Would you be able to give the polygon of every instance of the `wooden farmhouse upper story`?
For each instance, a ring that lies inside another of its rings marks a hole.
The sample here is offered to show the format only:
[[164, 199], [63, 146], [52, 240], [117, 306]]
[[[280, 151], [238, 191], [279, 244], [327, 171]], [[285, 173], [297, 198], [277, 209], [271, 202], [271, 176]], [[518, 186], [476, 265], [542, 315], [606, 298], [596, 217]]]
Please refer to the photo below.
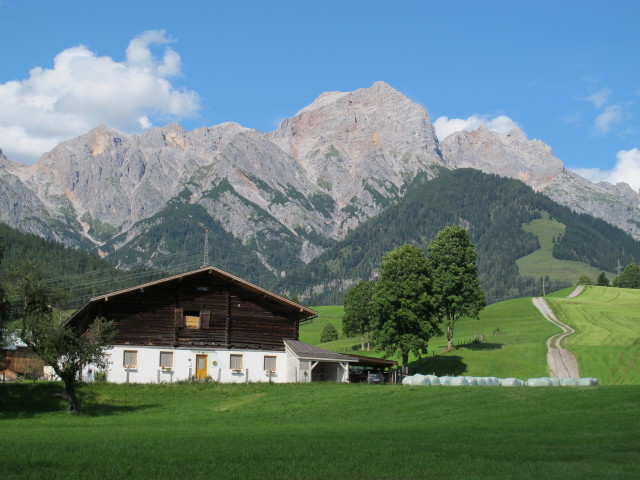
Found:
[[126, 345], [155, 346], [169, 348], [205, 348], [250, 349], [284, 351], [284, 339], [298, 339], [299, 322], [317, 316], [316, 312], [312, 310], [214, 267], [209, 266], [93, 298], [72, 315], [67, 324], [81, 332], [99, 315], [115, 322], [117, 330], [116, 345]]

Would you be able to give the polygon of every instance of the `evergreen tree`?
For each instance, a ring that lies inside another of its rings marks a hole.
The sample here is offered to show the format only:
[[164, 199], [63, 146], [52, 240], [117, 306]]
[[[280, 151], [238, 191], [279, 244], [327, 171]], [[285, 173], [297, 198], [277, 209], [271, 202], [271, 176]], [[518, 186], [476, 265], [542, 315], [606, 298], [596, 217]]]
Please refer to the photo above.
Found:
[[429, 266], [423, 250], [415, 246], [403, 245], [385, 255], [381, 264], [379, 281], [377, 282], [373, 301], [375, 318], [372, 334], [375, 345], [389, 355], [400, 354], [404, 368], [408, 366], [409, 353], [412, 353], [419, 357], [427, 352], [428, 342], [433, 335], [439, 333], [432, 297], [432, 284], [429, 274]]
[[610, 282], [608, 278], [605, 273], [606, 272], [601, 272], [598, 276], [596, 282], [597, 286], [606, 286], [606, 287], [610, 286]]
[[442, 229], [430, 243], [428, 249], [428, 259], [433, 286], [433, 290], [439, 316], [447, 324], [448, 349], [453, 348], [454, 328], [456, 321], [462, 316], [479, 319], [479, 313], [486, 305], [485, 296], [478, 276], [476, 263], [477, 253], [464, 228], [453, 225]]

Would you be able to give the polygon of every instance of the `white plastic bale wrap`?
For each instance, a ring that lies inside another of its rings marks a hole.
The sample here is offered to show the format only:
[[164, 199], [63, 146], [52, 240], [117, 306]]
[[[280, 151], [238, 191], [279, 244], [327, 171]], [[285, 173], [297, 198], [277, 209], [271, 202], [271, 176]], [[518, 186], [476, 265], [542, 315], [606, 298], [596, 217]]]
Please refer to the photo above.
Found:
[[552, 382], [551, 378], [545, 377], [542, 377], [538, 378], [531, 378], [526, 381], [526, 385], [529, 386], [538, 387], [542, 387], [553, 386], [553, 382]]
[[508, 378], [504, 379], [500, 379], [498, 383], [502, 386], [513, 387], [517, 387], [524, 386], [524, 381], [523, 383], [520, 379], [514, 378]]

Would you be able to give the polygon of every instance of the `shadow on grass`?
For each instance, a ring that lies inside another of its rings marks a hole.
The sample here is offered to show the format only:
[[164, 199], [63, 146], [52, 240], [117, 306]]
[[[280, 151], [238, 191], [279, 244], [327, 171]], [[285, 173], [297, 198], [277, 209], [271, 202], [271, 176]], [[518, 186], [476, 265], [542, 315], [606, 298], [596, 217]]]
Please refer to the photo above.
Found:
[[462, 357], [453, 355], [443, 356], [439, 355], [437, 356], [426, 357], [415, 361], [409, 364], [409, 373], [412, 374], [418, 373], [423, 374], [434, 374], [438, 376], [442, 376], [446, 375], [453, 376], [458, 376], [464, 374], [467, 369], [467, 365], [462, 361]]
[[455, 348], [459, 349], [480, 350], [495, 350], [503, 348], [503, 344], [497, 343], [476, 342], [472, 342], [468, 344], [459, 345]]
[[[0, 384], [0, 419], [30, 418], [42, 414], [57, 412], [66, 412], [68, 405], [63, 384], [59, 382], [17, 382]], [[80, 415], [94, 417], [116, 415], [157, 407], [157, 404], [133, 405], [119, 405], [110, 403], [106, 400], [101, 400], [95, 392], [84, 390], [80, 384], [77, 389], [77, 394], [81, 404]]]

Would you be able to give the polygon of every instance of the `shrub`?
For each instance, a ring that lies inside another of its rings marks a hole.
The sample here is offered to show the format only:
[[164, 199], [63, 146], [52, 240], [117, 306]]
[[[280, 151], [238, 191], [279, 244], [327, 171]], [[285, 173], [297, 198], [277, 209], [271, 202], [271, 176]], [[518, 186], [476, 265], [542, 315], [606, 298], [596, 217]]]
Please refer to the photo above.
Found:
[[322, 344], [323, 343], [334, 341], [339, 339], [339, 334], [337, 330], [331, 323], [327, 323], [324, 327], [322, 331], [320, 340]]

